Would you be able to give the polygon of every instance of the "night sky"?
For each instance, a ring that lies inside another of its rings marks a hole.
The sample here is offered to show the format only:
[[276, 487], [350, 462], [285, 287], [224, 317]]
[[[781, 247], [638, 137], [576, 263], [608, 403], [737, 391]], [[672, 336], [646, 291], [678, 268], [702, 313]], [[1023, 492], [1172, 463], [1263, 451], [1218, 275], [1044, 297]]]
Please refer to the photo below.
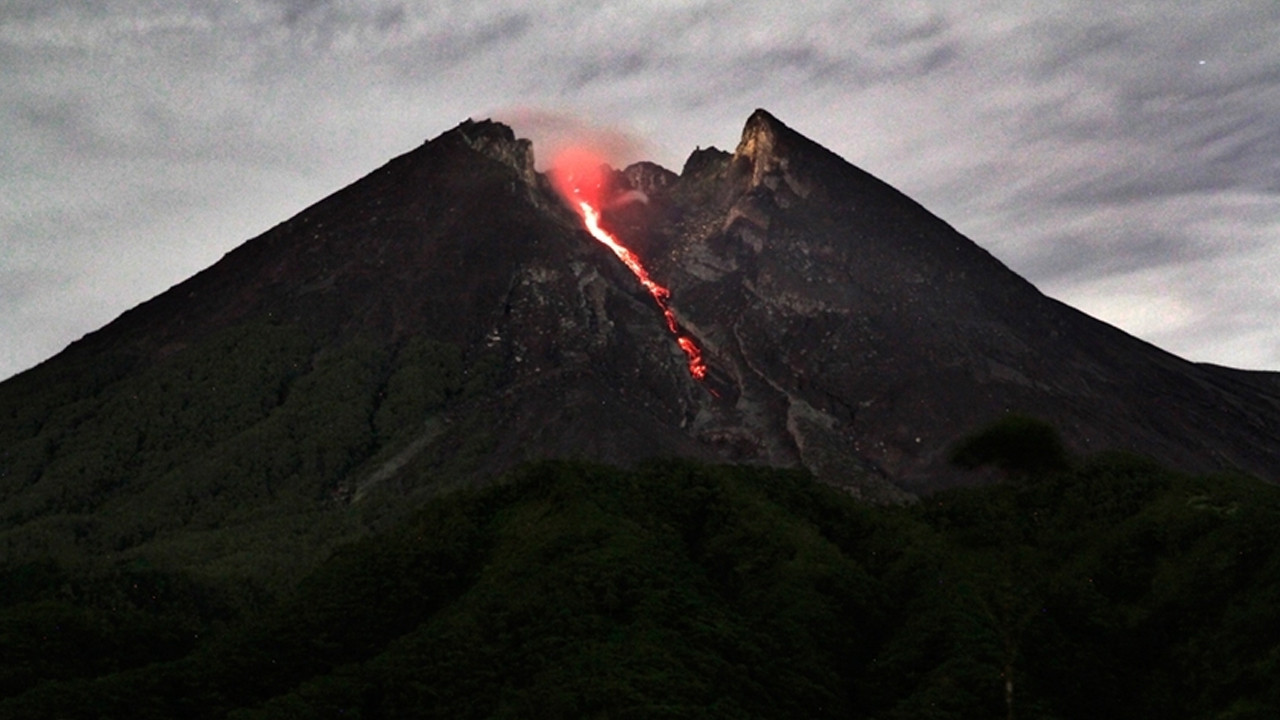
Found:
[[232, 248], [467, 118], [503, 120], [534, 141], [539, 158], [570, 129], [589, 126], [619, 138], [619, 161], [649, 159], [678, 171], [692, 149], [712, 145], [732, 151], [747, 116], [758, 107], [913, 197], [1052, 296], [1191, 360], [1280, 371], [1280, 4], [1273, 0], [1166, 2], [665, 2], [330, 2], [323, 0], [0, 1], [0, 379], [35, 364], [128, 309], [206, 267]]

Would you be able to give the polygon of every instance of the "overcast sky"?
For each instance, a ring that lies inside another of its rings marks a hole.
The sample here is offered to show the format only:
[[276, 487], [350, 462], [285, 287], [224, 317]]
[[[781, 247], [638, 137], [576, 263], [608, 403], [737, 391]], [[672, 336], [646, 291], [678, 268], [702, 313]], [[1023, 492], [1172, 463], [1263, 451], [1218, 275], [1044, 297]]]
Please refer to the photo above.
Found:
[[651, 159], [676, 171], [696, 146], [732, 149], [748, 115], [756, 106], [910, 195], [1053, 296], [1189, 359], [1280, 371], [1280, 4], [1276, 0], [988, 2], [629, 2], [226, 0], [0, 0], [0, 379], [33, 365], [137, 304], [209, 265], [236, 246], [468, 117], [504, 119], [537, 144], [549, 118], [570, 117], [631, 133], [645, 142], [633, 159]]

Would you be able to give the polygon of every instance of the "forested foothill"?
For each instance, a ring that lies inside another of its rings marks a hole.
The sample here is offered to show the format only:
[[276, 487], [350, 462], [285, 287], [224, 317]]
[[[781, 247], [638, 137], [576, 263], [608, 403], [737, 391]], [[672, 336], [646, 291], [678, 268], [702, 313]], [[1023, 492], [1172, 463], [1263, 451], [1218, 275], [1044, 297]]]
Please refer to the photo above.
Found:
[[243, 568], [192, 573], [135, 560], [96, 566], [53, 556], [8, 560], [0, 572], [0, 716], [17, 718], [570, 717], [870, 717], [874, 718], [1107, 717], [1272, 718], [1280, 710], [1280, 489], [1244, 476], [1188, 476], [1126, 454], [1068, 457], [1050, 428], [1013, 417], [955, 447], [954, 461], [990, 476], [986, 485], [940, 492], [909, 506], [865, 505], [798, 472], [669, 461], [629, 469], [562, 461], [526, 465], [490, 487], [448, 492], [388, 526], [338, 545], [296, 583], [251, 585]]

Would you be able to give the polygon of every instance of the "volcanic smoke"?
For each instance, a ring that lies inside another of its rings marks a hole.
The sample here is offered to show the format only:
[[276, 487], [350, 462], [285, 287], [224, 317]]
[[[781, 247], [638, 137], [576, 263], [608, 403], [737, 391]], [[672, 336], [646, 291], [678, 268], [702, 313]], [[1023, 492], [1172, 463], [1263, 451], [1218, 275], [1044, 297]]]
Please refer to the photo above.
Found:
[[631, 271], [640, 283], [649, 293], [664, 315], [668, 328], [687, 357], [690, 374], [698, 381], [706, 377], [707, 368], [700, 348], [690, 336], [681, 330], [670, 307], [670, 291], [652, 279], [638, 257], [600, 224], [600, 211], [605, 190], [604, 164], [600, 156], [581, 148], [570, 148], [560, 154], [553, 164], [551, 179], [556, 189], [582, 217], [587, 231], [597, 240], [609, 248]]

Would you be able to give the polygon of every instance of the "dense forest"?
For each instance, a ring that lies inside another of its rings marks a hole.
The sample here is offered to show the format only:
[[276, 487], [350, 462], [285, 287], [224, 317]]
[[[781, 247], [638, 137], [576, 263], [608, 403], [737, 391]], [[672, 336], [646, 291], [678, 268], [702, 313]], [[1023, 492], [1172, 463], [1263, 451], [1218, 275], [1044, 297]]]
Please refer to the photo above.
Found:
[[1014, 417], [956, 447], [955, 461], [989, 477], [983, 486], [942, 492], [903, 508], [868, 506], [795, 472], [662, 461], [628, 470], [566, 461], [525, 466], [489, 488], [451, 491], [380, 529], [341, 543], [298, 582], [251, 586], [240, 571], [194, 573], [137, 559], [75, 564], [55, 555], [8, 560], [0, 570], [0, 718], [760, 717], [984, 718], [997, 717], [1097, 718], [1112, 717], [1274, 718], [1280, 710], [1280, 489], [1246, 477], [1183, 475], [1129, 455], [1069, 458], [1049, 427]]

